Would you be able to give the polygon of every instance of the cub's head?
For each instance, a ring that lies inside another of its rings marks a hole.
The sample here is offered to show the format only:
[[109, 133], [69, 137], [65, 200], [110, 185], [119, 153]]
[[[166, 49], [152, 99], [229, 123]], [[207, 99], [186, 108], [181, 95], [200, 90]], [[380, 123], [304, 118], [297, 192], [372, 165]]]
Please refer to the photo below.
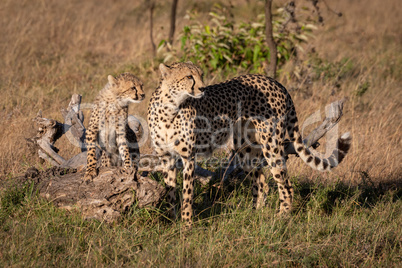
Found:
[[205, 86], [202, 80], [202, 70], [191, 62], [183, 62], [179, 63], [174, 63], [169, 66], [163, 65], [165, 64], [160, 64], [159, 68], [162, 76], [161, 87], [162, 92], [169, 92], [171, 97], [176, 105], [178, 106], [185, 101], [188, 97], [195, 98], [201, 98], [204, 94], [201, 89]]
[[137, 77], [130, 73], [123, 73], [116, 77], [109, 75], [108, 80], [110, 88], [110, 91], [114, 94], [117, 101], [121, 107], [126, 107], [130, 103], [138, 103], [142, 101], [145, 97], [143, 89], [143, 85], [141, 81]]

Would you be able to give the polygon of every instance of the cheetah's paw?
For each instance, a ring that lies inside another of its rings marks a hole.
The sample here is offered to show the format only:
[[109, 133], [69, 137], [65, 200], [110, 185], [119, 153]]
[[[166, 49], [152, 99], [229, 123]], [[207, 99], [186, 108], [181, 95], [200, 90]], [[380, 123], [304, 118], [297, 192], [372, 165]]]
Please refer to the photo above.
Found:
[[93, 181], [93, 178], [97, 176], [97, 174], [96, 170], [88, 170], [84, 173], [86, 174], [82, 177], [83, 182], [88, 183]]

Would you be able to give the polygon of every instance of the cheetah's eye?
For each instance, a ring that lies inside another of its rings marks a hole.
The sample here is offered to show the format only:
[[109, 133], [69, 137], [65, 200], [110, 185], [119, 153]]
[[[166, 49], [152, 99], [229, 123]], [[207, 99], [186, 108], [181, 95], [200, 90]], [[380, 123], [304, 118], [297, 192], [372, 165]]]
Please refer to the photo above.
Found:
[[193, 76], [191, 75], [186, 76], [187, 79], [193, 79]]

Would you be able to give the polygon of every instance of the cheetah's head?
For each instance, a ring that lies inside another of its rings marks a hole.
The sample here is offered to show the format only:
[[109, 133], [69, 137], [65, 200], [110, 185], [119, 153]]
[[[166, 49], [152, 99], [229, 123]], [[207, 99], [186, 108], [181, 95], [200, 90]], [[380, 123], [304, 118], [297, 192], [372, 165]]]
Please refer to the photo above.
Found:
[[129, 103], [138, 103], [142, 101], [145, 97], [143, 89], [143, 85], [141, 81], [137, 77], [130, 73], [123, 73], [116, 77], [116, 78], [110, 75], [108, 77], [109, 86], [111, 87], [110, 89], [114, 94], [117, 101], [121, 107], [127, 107]]
[[165, 64], [160, 64], [159, 68], [162, 74], [161, 89], [164, 92], [169, 92], [175, 103], [178, 106], [185, 101], [188, 97], [195, 98], [201, 98], [205, 93], [201, 90], [205, 86], [202, 80], [202, 70], [191, 62], [182, 62], [180, 63], [175, 63], [169, 66], [163, 65]]

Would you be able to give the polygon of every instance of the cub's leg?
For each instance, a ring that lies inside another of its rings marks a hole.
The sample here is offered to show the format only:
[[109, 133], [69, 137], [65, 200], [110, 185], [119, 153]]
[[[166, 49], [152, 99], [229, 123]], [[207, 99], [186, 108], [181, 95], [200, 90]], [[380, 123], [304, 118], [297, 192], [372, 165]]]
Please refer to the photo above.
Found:
[[138, 169], [138, 165], [140, 161], [140, 154], [139, 147], [136, 134], [135, 133], [128, 125], [127, 123], [126, 125], [126, 133], [127, 143], [129, 150], [131, 160], [133, 168], [136, 170]]
[[97, 163], [96, 150], [96, 143], [98, 139], [99, 129], [99, 112], [98, 107], [95, 106], [93, 109], [90, 120], [88, 129], [87, 130], [86, 134], [87, 154], [87, 163], [86, 170], [85, 174], [83, 178], [84, 181], [92, 181], [93, 178], [97, 176], [97, 172], [96, 167]]
[[126, 135], [127, 116], [127, 111], [126, 109], [122, 109], [119, 113], [118, 115], [116, 129], [116, 139], [120, 156], [123, 162], [124, 168], [128, 170], [132, 168], [132, 166], [130, 154], [127, 142]]

